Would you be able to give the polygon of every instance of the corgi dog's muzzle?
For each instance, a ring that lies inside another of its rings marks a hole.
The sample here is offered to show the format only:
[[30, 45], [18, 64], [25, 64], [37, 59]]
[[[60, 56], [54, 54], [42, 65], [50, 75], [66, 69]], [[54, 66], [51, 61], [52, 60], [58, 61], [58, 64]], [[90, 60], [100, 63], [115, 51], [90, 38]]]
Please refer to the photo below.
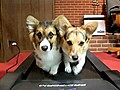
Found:
[[86, 51], [88, 44], [88, 39], [86, 35], [85, 37], [85, 32], [82, 30], [80, 31], [81, 28], [74, 27], [70, 27], [69, 29], [68, 27], [68, 32], [63, 36], [65, 37], [61, 39], [63, 40], [62, 46], [62, 49], [65, 54], [69, 56], [69, 61], [72, 62], [76, 62], [80, 60], [81, 60], [82, 56], [82, 54]]
[[38, 25], [34, 31], [35, 32], [30, 33], [29, 36], [31, 40], [34, 44], [34, 48], [36, 49], [40, 49], [39, 50], [44, 52], [42, 53], [50, 51], [52, 48], [56, 48], [57, 46], [56, 47], [57, 41], [57, 34], [55, 33], [57, 33], [54, 27], [55, 26], [52, 26], [50, 22], [42, 22], [42, 23]]
[[50, 42], [46, 39], [48, 38], [44, 38], [42, 42], [40, 44], [40, 50], [45, 51], [43, 52], [50, 51], [52, 48], [52, 44], [50, 44]]

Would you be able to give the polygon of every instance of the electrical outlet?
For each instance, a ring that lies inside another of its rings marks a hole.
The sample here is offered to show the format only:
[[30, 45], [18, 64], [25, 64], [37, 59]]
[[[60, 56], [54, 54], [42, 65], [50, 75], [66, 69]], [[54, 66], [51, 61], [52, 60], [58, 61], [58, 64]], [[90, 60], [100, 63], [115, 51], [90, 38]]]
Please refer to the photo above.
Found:
[[16, 41], [9, 41], [9, 45], [12, 46], [16, 46], [17, 45]]
[[7, 39], [7, 43], [8, 47], [12, 46], [16, 46], [17, 44], [17, 42], [16, 41], [8, 40]]

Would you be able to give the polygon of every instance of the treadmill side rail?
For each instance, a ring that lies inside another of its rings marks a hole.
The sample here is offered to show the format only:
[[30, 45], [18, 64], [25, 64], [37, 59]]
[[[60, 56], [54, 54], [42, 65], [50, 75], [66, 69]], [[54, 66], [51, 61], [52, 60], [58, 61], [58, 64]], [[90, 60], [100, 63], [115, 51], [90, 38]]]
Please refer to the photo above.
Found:
[[18, 72], [16, 73], [7, 73], [0, 81], [0, 90], [12, 90], [10, 89], [14, 86], [18, 79], [21, 79], [23, 74], [22, 72]]

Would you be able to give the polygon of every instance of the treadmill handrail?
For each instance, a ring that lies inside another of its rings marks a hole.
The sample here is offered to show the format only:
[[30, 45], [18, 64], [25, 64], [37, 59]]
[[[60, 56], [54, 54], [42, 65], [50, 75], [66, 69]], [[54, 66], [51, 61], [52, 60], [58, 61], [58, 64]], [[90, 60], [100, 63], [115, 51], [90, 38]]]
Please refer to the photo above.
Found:
[[106, 71], [110, 70], [107, 66], [98, 59], [94, 54], [89, 51], [87, 53], [87, 57], [96, 69], [100, 72]]

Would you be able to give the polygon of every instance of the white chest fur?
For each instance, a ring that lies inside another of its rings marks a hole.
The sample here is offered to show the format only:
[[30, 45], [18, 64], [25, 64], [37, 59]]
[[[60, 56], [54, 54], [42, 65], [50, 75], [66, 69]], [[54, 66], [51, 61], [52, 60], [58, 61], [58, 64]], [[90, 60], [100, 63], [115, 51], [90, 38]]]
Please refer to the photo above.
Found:
[[[35, 56], [36, 61], [36, 65], [44, 70], [49, 72], [53, 66], [58, 65], [59, 65], [59, 64], [61, 61], [61, 52], [60, 54], [59, 49], [55, 50], [57, 49], [53, 49], [48, 52], [44, 52], [39, 50], [35, 50], [35, 55], [36, 53], [37, 57]], [[38, 57], [39, 57], [39, 58], [38, 59]]]

